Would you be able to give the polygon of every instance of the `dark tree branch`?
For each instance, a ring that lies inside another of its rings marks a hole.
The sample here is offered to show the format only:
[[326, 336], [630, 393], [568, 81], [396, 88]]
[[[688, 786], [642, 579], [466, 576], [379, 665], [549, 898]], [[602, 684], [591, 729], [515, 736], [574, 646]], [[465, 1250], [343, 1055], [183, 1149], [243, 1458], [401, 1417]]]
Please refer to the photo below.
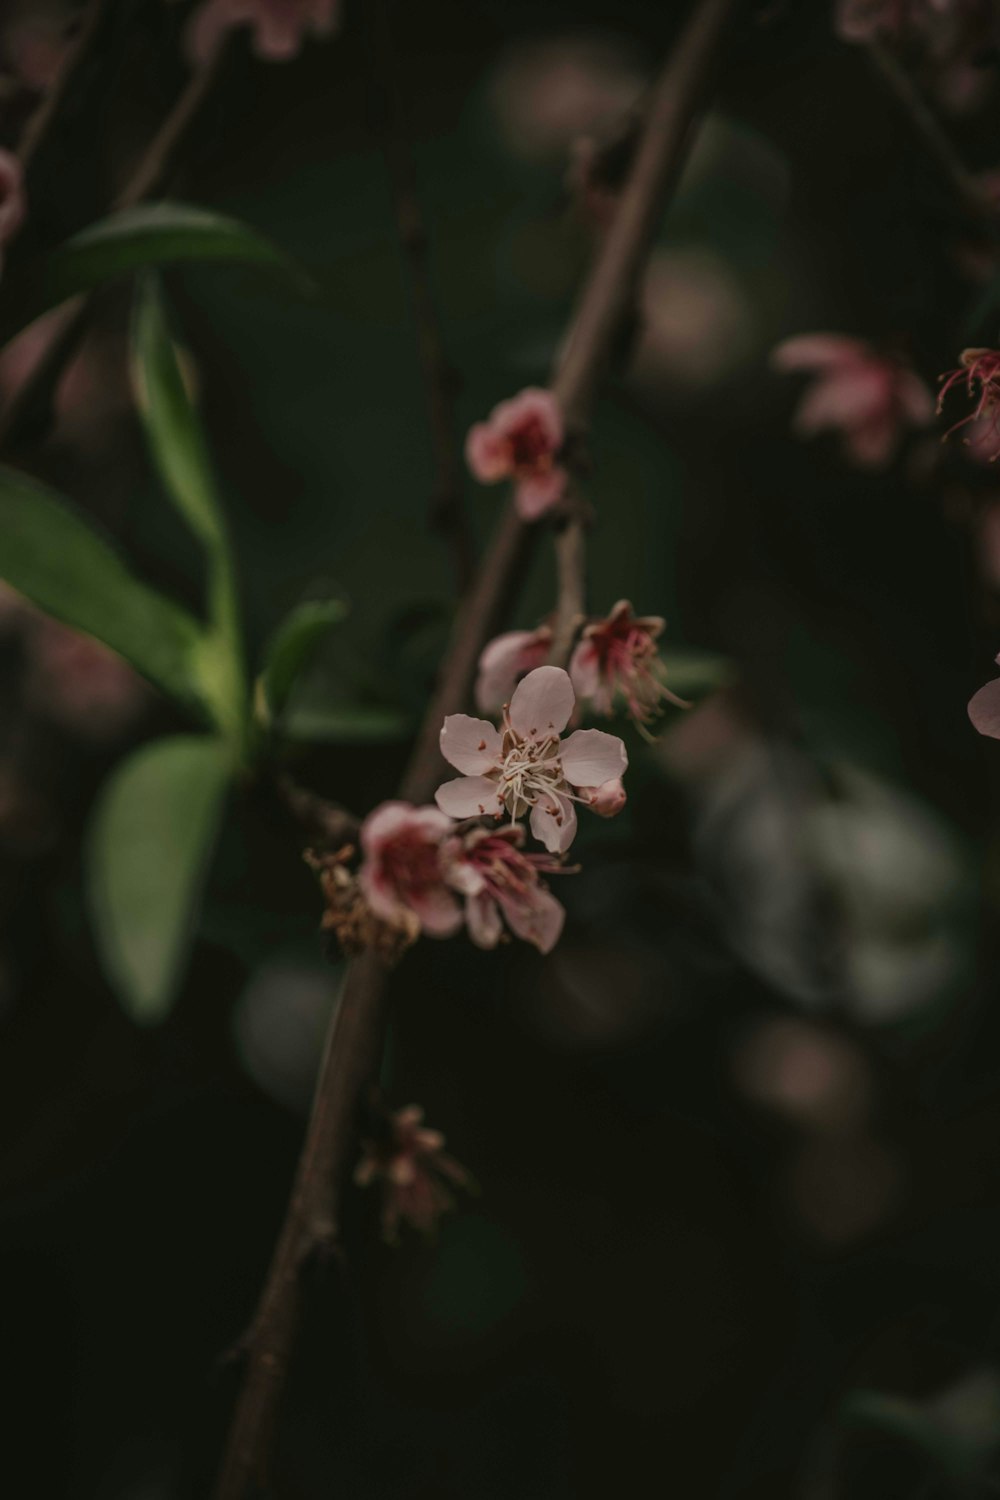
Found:
[[55, 78], [27, 122], [17, 146], [17, 155], [22, 167], [26, 172], [51, 131], [75, 85], [93, 55], [105, 22], [111, 12], [112, 0], [91, 0], [80, 21], [76, 35], [67, 47]]
[[[336, 1243], [341, 1184], [353, 1139], [358, 1103], [375, 1067], [385, 1020], [388, 971], [382, 960], [370, 953], [350, 963], [340, 1004], [334, 1017], [290, 1205], [260, 1302], [245, 1342], [246, 1367], [215, 1500], [246, 1500], [265, 1479], [279, 1398], [292, 1350], [301, 1299], [300, 1270], [310, 1257]], [[635, 163], [587, 281], [552, 383], [572, 429], [585, 429], [598, 384], [609, 368], [618, 330], [632, 307], [637, 281], [670, 188], [681, 170], [735, 0], [699, 0], [653, 94]], [[468, 697], [479, 656], [525, 570], [530, 549], [542, 528], [525, 525], [509, 502], [474, 584], [459, 611], [442, 673], [400, 789], [401, 797], [418, 803], [429, 800], [442, 774], [438, 737], [443, 716], [461, 710]], [[570, 532], [560, 545], [567, 555], [567, 578], [560, 603], [567, 610], [582, 590], [582, 539]]]
[[462, 471], [459, 460], [454, 395], [458, 377], [447, 355], [433, 294], [428, 257], [428, 241], [417, 189], [416, 167], [409, 143], [410, 135], [397, 56], [393, 41], [389, 0], [374, 0], [372, 16], [377, 89], [380, 93], [379, 132], [393, 198], [394, 213], [408, 277], [427, 406], [436, 475], [428, 513], [430, 527], [450, 540], [459, 593], [466, 591], [474, 569], [474, 550], [463, 503]]

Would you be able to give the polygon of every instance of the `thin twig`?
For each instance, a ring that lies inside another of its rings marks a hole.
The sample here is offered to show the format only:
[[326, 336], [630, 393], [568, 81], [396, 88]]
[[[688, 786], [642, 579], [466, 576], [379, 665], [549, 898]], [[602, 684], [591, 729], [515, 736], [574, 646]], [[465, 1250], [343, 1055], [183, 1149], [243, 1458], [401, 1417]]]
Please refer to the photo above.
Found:
[[[95, 294], [81, 296], [64, 311], [42, 355], [0, 415], [0, 449], [23, 437], [35, 439], [47, 428], [60, 375], [79, 347], [87, 328]], [[131, 177], [112, 202], [112, 212], [134, 207], [159, 192], [172, 176], [198, 117], [221, 71], [227, 49], [223, 46], [191, 77], [143, 154]]]
[[[386, 1014], [388, 969], [370, 953], [351, 962], [330, 1035], [289, 1209], [256, 1314], [245, 1342], [247, 1364], [215, 1500], [244, 1500], [265, 1478], [280, 1394], [293, 1347], [301, 1297], [300, 1270], [310, 1257], [336, 1243], [341, 1183], [360, 1097], [373, 1069]], [[735, 0], [700, 0], [665, 69], [651, 102], [642, 141], [613, 224], [603, 242], [580, 301], [552, 383], [569, 420], [578, 429], [585, 427], [598, 382], [607, 373], [619, 324], [632, 305], [635, 286], [668, 191], [679, 172]], [[540, 528], [525, 525], [509, 502], [473, 587], [459, 611], [443, 669], [399, 793], [416, 803], [430, 799], [442, 773], [438, 736], [443, 717], [464, 707], [480, 654], [521, 576]]]
[[998, 230], [998, 218], [996, 208], [965, 165], [955, 147], [902, 64], [890, 49], [880, 42], [869, 42], [864, 49], [873, 67], [893, 94], [928, 153], [964, 210], [973, 218], [986, 224], [995, 234]]
[[408, 276], [427, 405], [436, 474], [429, 505], [429, 526], [450, 540], [459, 594], [467, 589], [474, 567], [474, 550], [463, 503], [462, 475], [458, 453], [454, 393], [457, 381], [456, 373], [448, 358], [433, 295], [428, 258], [428, 240], [417, 189], [416, 165], [409, 144], [409, 128], [392, 32], [389, 0], [375, 0], [373, 11], [377, 81], [383, 104], [379, 120], [382, 149], [392, 190], [394, 212]]
[[103, 24], [111, 10], [112, 0], [91, 0], [80, 22], [75, 36], [67, 46], [55, 77], [37, 107], [28, 120], [19, 140], [16, 153], [22, 167], [26, 171], [49, 134], [77, 80], [89, 62], [103, 28]]

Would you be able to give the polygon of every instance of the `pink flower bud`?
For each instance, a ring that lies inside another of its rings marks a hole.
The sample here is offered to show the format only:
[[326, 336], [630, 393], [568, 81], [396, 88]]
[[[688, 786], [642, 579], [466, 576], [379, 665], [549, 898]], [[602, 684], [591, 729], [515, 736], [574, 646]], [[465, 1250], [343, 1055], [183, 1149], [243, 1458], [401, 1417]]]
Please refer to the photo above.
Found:
[[620, 778], [614, 778], [597, 787], [581, 788], [581, 795], [592, 811], [604, 818], [610, 818], [618, 815], [625, 807], [627, 796], [623, 783]]

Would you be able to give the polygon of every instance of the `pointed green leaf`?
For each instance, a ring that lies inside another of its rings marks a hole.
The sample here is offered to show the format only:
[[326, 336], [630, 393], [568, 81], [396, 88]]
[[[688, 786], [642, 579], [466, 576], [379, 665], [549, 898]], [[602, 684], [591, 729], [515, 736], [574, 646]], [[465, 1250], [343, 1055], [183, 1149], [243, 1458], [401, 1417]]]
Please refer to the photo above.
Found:
[[87, 850], [87, 890], [98, 947], [124, 1007], [140, 1023], [154, 1023], [166, 1016], [177, 994], [193, 936], [200, 897], [215, 841], [232, 766], [222, 742], [207, 736], [179, 736], [160, 740], [139, 750], [118, 767], [105, 786], [96, 807]]
[[347, 612], [347, 604], [341, 600], [306, 601], [291, 611], [279, 627], [265, 650], [264, 667], [261, 675], [259, 699], [264, 718], [268, 722], [278, 717], [284, 709], [296, 681], [307, 667], [323, 638], [332, 627], [342, 621]]
[[245, 730], [247, 692], [235, 572], [231, 549], [202, 423], [186, 385], [178, 352], [170, 337], [158, 283], [151, 274], [142, 279], [137, 290], [131, 338], [131, 369], [136, 401], [156, 467], [168, 495], [203, 546], [208, 556], [208, 612], [213, 631], [208, 663], [220, 728], [240, 740]]
[[89, 292], [104, 282], [144, 268], [189, 262], [219, 262], [245, 264], [280, 273], [299, 294], [313, 295], [315, 288], [302, 269], [265, 237], [241, 221], [191, 204], [159, 202], [122, 210], [89, 226], [57, 248], [42, 267], [30, 270], [16, 288], [5, 288], [8, 315], [4, 320], [4, 335], [9, 338], [47, 310], [78, 294]]
[[136, 578], [119, 556], [86, 519], [48, 489], [19, 472], [0, 466], [0, 577], [41, 609], [73, 627], [95, 637], [127, 659], [144, 676], [184, 704], [204, 702], [205, 635], [195, 618]]

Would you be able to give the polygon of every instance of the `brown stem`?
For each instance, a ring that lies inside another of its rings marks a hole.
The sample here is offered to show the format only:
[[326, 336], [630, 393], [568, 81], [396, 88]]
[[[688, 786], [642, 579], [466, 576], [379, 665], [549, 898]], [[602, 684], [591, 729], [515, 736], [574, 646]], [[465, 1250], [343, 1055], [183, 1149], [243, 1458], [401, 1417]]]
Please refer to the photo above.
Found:
[[111, 9], [111, 0], [91, 0], [80, 21], [76, 35], [66, 48], [55, 78], [27, 122], [17, 146], [17, 156], [25, 172], [49, 134], [78, 78], [90, 60], [103, 28], [103, 24]]
[[[290, 1206], [258, 1309], [246, 1340], [247, 1370], [234, 1417], [215, 1500], [246, 1500], [250, 1485], [264, 1477], [283, 1379], [291, 1354], [300, 1299], [299, 1270], [311, 1254], [335, 1240], [340, 1188], [360, 1095], [373, 1069], [386, 1012], [387, 969], [381, 961], [370, 954], [350, 962], [342, 1000], [334, 1019]], [[632, 304], [636, 283], [669, 188], [680, 170], [734, 0], [699, 0], [653, 95], [639, 151], [612, 226], [604, 240], [585, 287], [552, 383], [570, 423], [584, 428], [597, 385], [610, 364], [616, 333]], [[524, 524], [509, 501], [473, 586], [459, 611], [439, 682], [399, 792], [414, 803], [429, 800], [442, 775], [438, 736], [443, 717], [464, 707], [480, 655], [523, 571], [540, 528]], [[571, 519], [563, 545], [576, 577], [581, 578], [578, 541], [569, 529], [581, 523]]]
[[994, 234], [998, 232], [998, 218], [996, 209], [963, 162], [952, 142], [914, 83], [910, 75], [890, 49], [878, 41], [866, 44], [865, 51], [873, 67], [895, 98], [908, 118], [911, 126], [963, 208], [972, 218], [985, 224]]
[[375, 0], [373, 11], [377, 80], [383, 100], [379, 123], [382, 148], [392, 192], [394, 212], [408, 277], [427, 405], [436, 476], [429, 502], [429, 526], [450, 540], [459, 594], [467, 589], [474, 567], [474, 550], [463, 503], [463, 485], [456, 438], [457, 426], [454, 405], [456, 373], [448, 358], [434, 301], [428, 258], [428, 240], [418, 194], [415, 162], [408, 143], [410, 137], [396, 51], [393, 44], [389, 0]]
[[[79, 347], [87, 327], [96, 293], [78, 298], [65, 309], [40, 359], [0, 415], [0, 449], [23, 437], [36, 438], [43, 434], [50, 420], [54, 393], [62, 372]], [[227, 48], [219, 48], [212, 59], [193, 74], [147, 148], [131, 177], [112, 202], [113, 212], [133, 207], [160, 191], [174, 171], [199, 114], [219, 74]]]

